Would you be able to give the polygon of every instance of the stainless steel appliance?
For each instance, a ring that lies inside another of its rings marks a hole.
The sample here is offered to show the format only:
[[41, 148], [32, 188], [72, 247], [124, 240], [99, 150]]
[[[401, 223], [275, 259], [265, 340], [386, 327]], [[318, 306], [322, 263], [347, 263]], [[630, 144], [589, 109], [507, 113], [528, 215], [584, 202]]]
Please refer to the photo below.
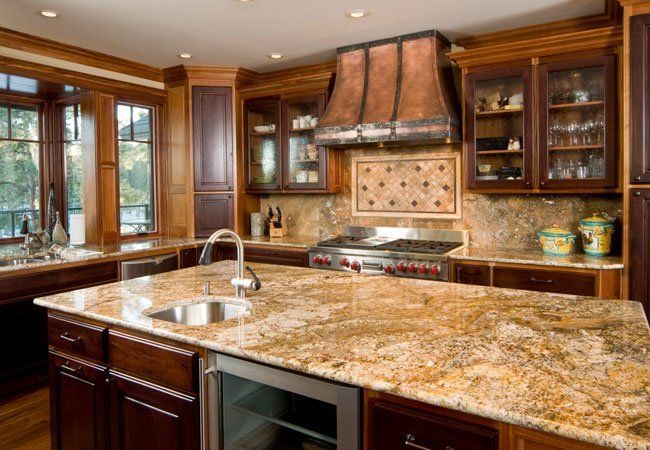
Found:
[[442, 230], [407, 228], [377, 227], [355, 227], [347, 226], [343, 236], [319, 242], [315, 247], [308, 248], [311, 268], [350, 271], [361, 273], [380, 274], [412, 278], [448, 281], [448, 255], [468, 244], [468, 230]]
[[211, 450], [224, 449], [333, 449], [360, 450], [361, 404], [361, 392], [359, 388], [326, 381], [209, 351], [208, 356], [208, 400], [209, 421], [208, 439]]
[[175, 253], [167, 254], [150, 257], [136, 259], [124, 261], [121, 264], [121, 276], [122, 280], [127, 280], [140, 277], [176, 270], [178, 269], [178, 260], [176, 252]]

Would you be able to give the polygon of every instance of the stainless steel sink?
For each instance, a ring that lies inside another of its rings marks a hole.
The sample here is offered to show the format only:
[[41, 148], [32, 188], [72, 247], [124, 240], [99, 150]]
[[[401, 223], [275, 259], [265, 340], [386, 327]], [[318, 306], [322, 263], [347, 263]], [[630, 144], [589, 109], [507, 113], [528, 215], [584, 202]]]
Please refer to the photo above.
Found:
[[212, 301], [206, 301], [179, 306], [148, 314], [147, 317], [186, 325], [204, 325], [222, 321], [238, 317], [246, 313], [250, 308], [242, 304], [218, 298]]
[[14, 259], [8, 259], [0, 260], [0, 267], [16, 266], [25, 264], [38, 262], [42, 262], [46, 260], [45, 258], [18, 258]]

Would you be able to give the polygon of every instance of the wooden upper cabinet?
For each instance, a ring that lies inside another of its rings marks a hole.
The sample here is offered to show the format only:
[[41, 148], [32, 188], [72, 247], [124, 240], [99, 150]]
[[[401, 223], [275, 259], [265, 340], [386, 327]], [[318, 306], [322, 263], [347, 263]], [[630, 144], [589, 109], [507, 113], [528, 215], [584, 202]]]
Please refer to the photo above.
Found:
[[630, 29], [630, 88], [631, 92], [630, 99], [631, 165], [630, 174], [632, 183], [650, 183], [650, 41], [650, 14], [631, 16]]
[[533, 188], [533, 74], [531, 66], [492, 69], [481, 69], [469, 74], [465, 78], [465, 106], [466, 126], [465, 131], [467, 171], [467, 189], [504, 191], [527, 189]]
[[539, 89], [538, 112], [539, 188], [544, 189], [566, 190], [611, 189], [617, 188], [617, 99], [616, 54], [580, 58], [581, 54], [564, 55], [562, 60], [546, 62], [542, 60], [538, 70], [538, 83]]
[[319, 92], [250, 99], [244, 102], [244, 125], [245, 191], [252, 193], [292, 192], [297, 193], [333, 193], [340, 192], [342, 188], [342, 151], [316, 146], [314, 142], [314, 131], [316, 122], [324, 113], [327, 101], [327, 93]]
[[630, 199], [630, 259], [633, 263], [630, 266], [629, 295], [631, 300], [639, 301], [644, 305], [646, 316], [650, 318], [650, 189], [632, 189]]
[[232, 89], [228, 87], [193, 87], [193, 135], [195, 178], [195, 191], [232, 191], [234, 186], [233, 177], [234, 170], [233, 141], [232, 97]]
[[281, 107], [279, 98], [248, 99], [244, 103], [244, 154], [246, 173], [245, 187], [247, 191], [260, 192], [277, 191], [282, 189], [282, 149], [280, 124]]

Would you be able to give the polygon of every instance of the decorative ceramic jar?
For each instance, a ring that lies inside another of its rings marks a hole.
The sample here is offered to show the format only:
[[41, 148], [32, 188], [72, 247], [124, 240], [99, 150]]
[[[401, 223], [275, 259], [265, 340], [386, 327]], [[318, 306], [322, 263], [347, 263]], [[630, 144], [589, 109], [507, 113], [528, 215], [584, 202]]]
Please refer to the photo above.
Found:
[[609, 220], [595, 214], [591, 217], [579, 220], [580, 225], [578, 228], [582, 235], [583, 249], [587, 255], [599, 257], [608, 255], [611, 250], [611, 237], [614, 231], [614, 224]]
[[566, 256], [570, 254], [576, 239], [576, 235], [567, 230], [557, 227], [555, 224], [553, 227], [542, 230], [537, 233], [540, 239], [543, 251], [546, 254], [557, 256]]

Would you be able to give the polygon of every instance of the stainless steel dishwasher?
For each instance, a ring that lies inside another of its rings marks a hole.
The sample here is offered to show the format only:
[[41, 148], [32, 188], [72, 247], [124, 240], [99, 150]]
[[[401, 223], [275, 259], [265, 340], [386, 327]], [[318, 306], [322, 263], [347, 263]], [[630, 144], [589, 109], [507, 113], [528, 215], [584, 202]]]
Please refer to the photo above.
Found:
[[212, 352], [208, 352], [208, 438], [210, 450], [231, 449], [327, 449], [360, 450], [361, 404], [361, 388], [330, 382], [304, 375]]
[[126, 280], [176, 270], [178, 269], [178, 258], [176, 253], [172, 253], [170, 254], [166, 254], [143, 258], [128, 260], [121, 262], [121, 279]]

